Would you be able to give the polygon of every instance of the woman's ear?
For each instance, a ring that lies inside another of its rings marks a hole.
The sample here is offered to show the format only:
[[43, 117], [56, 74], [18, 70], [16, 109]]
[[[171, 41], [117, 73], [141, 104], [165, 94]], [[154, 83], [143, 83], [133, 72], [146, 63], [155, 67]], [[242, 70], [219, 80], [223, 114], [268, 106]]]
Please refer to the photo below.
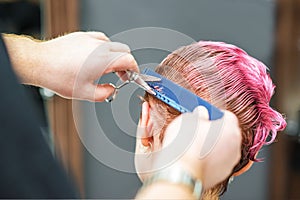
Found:
[[248, 164], [246, 165], [241, 169], [233, 174], [233, 176], [238, 176], [249, 170], [253, 164], [253, 161], [249, 160]]
[[151, 142], [152, 144], [153, 138], [150, 134], [151, 130], [152, 123], [151, 125], [150, 120], [150, 106], [148, 102], [144, 102], [142, 105], [142, 112], [140, 117], [139, 126], [144, 129], [144, 130], [141, 136], [141, 142], [145, 147], [149, 146]]

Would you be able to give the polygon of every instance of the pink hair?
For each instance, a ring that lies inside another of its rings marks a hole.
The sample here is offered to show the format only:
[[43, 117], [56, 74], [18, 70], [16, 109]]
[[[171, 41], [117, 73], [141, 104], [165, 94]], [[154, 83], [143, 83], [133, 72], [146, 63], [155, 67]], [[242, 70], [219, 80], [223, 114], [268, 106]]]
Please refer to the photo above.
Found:
[[[156, 69], [157, 72], [176, 83], [190, 90], [199, 96], [205, 99], [214, 105], [222, 109], [226, 109], [232, 112], [237, 116], [242, 132], [242, 149], [240, 162], [234, 168], [233, 173], [238, 171], [244, 167], [250, 160], [257, 161], [256, 155], [263, 145], [272, 143], [276, 137], [277, 132], [285, 129], [286, 123], [282, 115], [270, 107], [269, 103], [275, 88], [267, 71], [267, 67], [261, 62], [250, 56], [245, 51], [235, 46], [221, 42], [201, 41], [181, 48], [168, 55], [160, 65]], [[160, 119], [165, 119], [165, 124], [160, 128], [162, 137], [167, 126], [176, 116], [180, 114], [170, 107], [150, 96], [147, 94], [145, 98], [151, 101], [155, 101], [156, 109]], [[215, 188], [221, 193], [225, 192], [228, 179]]]
[[[201, 41], [197, 44], [201, 47], [210, 49], [215, 52], [224, 52], [218, 54], [215, 58], [215, 65], [217, 68], [220, 77], [228, 83], [227, 90], [225, 90], [226, 101], [228, 102], [233, 98], [237, 98], [237, 104], [235, 105], [237, 108], [249, 108], [240, 116], [244, 118], [239, 121], [244, 121], [244, 125], [247, 125], [246, 129], [252, 128], [254, 136], [252, 145], [249, 151], [249, 158], [256, 161], [255, 156], [263, 145], [272, 143], [276, 137], [277, 131], [281, 131], [285, 128], [286, 123], [282, 115], [270, 107], [269, 104], [271, 98], [274, 93], [275, 87], [267, 71], [267, 67], [261, 62], [250, 56], [244, 51], [233, 45], [227, 44], [220, 42], [209, 42]], [[267, 140], [270, 135], [270, 139], [268, 142]]]

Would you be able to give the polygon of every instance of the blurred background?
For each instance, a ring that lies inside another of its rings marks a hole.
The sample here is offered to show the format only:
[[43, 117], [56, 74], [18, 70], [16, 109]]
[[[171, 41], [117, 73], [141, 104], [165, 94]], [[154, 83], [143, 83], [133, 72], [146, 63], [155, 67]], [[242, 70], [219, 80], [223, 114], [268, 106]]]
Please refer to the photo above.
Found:
[[[153, 1], [139, 0], [28, 0], [1, 0], [0, 5], [0, 32], [23, 34], [28, 34], [41, 39], [49, 39], [68, 32], [80, 30], [97, 31], [102, 31], [114, 41], [126, 42], [131, 47], [135, 45], [134, 40], [127, 39], [121, 35], [137, 28], [154, 27], [169, 29], [179, 33], [188, 41], [208, 40], [221, 41], [237, 45], [266, 64], [276, 85], [276, 93], [271, 104], [288, 118], [288, 126], [285, 133], [280, 133], [276, 143], [263, 148], [259, 155], [265, 160], [259, 163], [255, 163], [251, 170], [237, 178], [229, 185], [228, 190], [221, 199], [226, 200], [250, 199], [263, 200], [300, 200], [300, 89], [300, 0], [195, 0], [185, 1], [175, 0]], [[132, 94], [127, 100], [121, 98], [112, 104], [102, 103], [95, 104], [84, 102], [76, 102], [76, 106], [72, 108], [72, 102], [61, 98], [43, 89], [32, 87], [27, 87], [29, 93], [33, 95], [36, 100], [36, 106], [40, 108], [40, 117], [44, 119], [44, 131], [55, 154], [62, 162], [67, 171], [75, 180], [83, 198], [128, 199], [133, 198], [141, 184], [135, 173], [126, 173], [101, 163], [96, 155], [84, 145], [97, 139], [98, 134], [104, 134], [111, 143], [128, 152], [133, 152], [135, 143], [134, 133], [139, 113], [139, 99], [134, 97], [143, 92], [131, 87], [125, 88], [124, 94]], [[172, 47], [169, 51], [149, 47], [134, 49], [133, 53], [140, 66], [153, 66], [158, 63], [171, 51], [184, 44], [180, 41], [176, 42], [167, 38], [163, 42], [170, 42]], [[113, 75], [108, 75], [99, 80], [105, 82], [117, 82], [117, 78]], [[133, 167], [133, 156], [122, 160], [123, 164]], [[157, 38], [141, 32], [139, 38], [153, 39], [153, 44]], [[95, 116], [102, 129], [92, 122]], [[120, 108], [116, 118], [114, 108]], [[74, 124], [73, 110], [78, 121]], [[85, 135], [78, 137], [78, 130]], [[93, 145], [102, 146], [101, 142]]]

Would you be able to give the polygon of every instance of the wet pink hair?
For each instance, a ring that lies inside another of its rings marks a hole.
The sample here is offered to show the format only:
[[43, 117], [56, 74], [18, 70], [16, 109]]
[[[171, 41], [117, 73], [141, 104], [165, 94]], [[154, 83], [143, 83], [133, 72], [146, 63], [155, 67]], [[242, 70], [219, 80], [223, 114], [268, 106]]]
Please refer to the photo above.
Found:
[[[275, 88], [264, 64], [251, 56], [236, 46], [220, 42], [201, 41], [181, 48], [168, 55], [161, 64], [157, 67], [156, 71], [167, 78], [188, 89], [221, 109], [226, 109], [232, 112], [237, 116], [242, 132], [243, 137], [240, 162], [236, 165], [232, 173], [236, 172], [243, 168], [250, 160], [257, 161], [256, 156], [263, 145], [272, 143], [276, 137], [277, 132], [285, 129], [286, 123], [282, 115], [269, 106], [269, 104]], [[146, 99], [153, 101], [158, 105], [157, 112], [166, 122], [161, 129], [162, 136], [167, 126], [176, 116], [180, 114], [165, 104], [157, 100], [150, 95], [146, 95]], [[223, 193], [226, 189], [228, 179], [218, 186], [218, 192]]]
[[[255, 156], [263, 145], [272, 143], [275, 140], [277, 131], [285, 129], [286, 123], [281, 114], [276, 111], [269, 106], [269, 103], [274, 92], [275, 87], [267, 71], [267, 67], [261, 62], [247, 54], [247, 53], [236, 46], [219, 42], [212, 42], [200, 41], [197, 45], [201, 48], [209, 50], [212, 54], [216, 54], [214, 58], [214, 65], [217, 67], [218, 75], [222, 80], [226, 88], [225, 93], [226, 102], [236, 99], [236, 104], [231, 109], [235, 111], [240, 116], [239, 120], [243, 122], [242, 126], [247, 129], [252, 127], [254, 137], [252, 142], [252, 146], [249, 150], [249, 159], [256, 161]], [[189, 83], [194, 86], [198, 85], [194, 78], [189, 81]], [[244, 108], [249, 108], [246, 110], [242, 109]], [[268, 137], [270, 138], [268, 142]]]

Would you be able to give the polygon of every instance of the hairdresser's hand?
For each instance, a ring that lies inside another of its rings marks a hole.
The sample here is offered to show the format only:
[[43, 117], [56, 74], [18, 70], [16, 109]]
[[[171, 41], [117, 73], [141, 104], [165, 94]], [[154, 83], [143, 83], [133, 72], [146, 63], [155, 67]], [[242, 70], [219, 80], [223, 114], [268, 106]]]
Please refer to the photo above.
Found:
[[[203, 107], [197, 107], [193, 113], [185, 113], [176, 118], [168, 127], [165, 133], [163, 148], [169, 145], [170, 148], [177, 149], [185, 149], [184, 153], [171, 165], [179, 165], [186, 169], [196, 177], [201, 179], [205, 188], [210, 188], [222, 181], [230, 175], [234, 166], [236, 165], [240, 158], [241, 138], [241, 131], [236, 116], [232, 113], [224, 110], [224, 116], [221, 120], [211, 121], [208, 120], [208, 111]], [[165, 158], [170, 156], [170, 154], [165, 155], [163, 150], [156, 161], [165, 160]], [[185, 147], [181, 145], [186, 143], [186, 138], [189, 138], [189, 144]], [[181, 134], [183, 137], [179, 139]]]
[[112, 72], [120, 72], [122, 76], [122, 71], [129, 70], [138, 71], [137, 63], [130, 53], [130, 49], [127, 45], [115, 42], [110, 42], [108, 38], [102, 33], [98, 32], [76, 32], [44, 42], [39, 42], [23, 37], [17, 37], [5, 36], [5, 41], [8, 47], [9, 53], [16, 72], [23, 83], [47, 88], [66, 98], [82, 99], [92, 101], [102, 101], [110, 95], [113, 91], [113, 87], [107, 84], [100, 85], [95, 82], [103, 75]]

